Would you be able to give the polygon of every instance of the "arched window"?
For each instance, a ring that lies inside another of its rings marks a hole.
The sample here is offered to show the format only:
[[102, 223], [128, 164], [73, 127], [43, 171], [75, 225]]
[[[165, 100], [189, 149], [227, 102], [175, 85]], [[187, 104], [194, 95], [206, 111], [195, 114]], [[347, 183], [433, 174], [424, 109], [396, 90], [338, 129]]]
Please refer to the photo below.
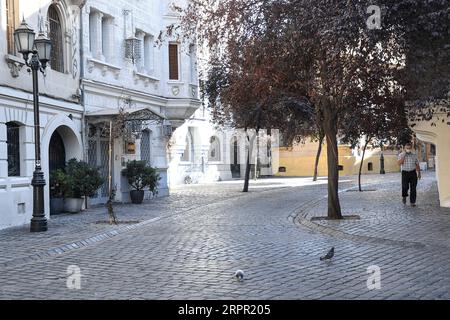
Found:
[[181, 160], [181, 161], [188, 162], [193, 162], [194, 155], [193, 154], [193, 141], [192, 136], [190, 131], [189, 130], [186, 136], [186, 144], [185, 149], [182, 155]]
[[52, 44], [52, 51], [50, 63], [52, 69], [59, 72], [64, 72], [64, 65], [63, 30], [60, 16], [54, 4], [51, 4], [48, 10], [49, 39], [50, 37]]
[[8, 172], [8, 176], [20, 176], [21, 172], [20, 171], [20, 125], [14, 122], [6, 122], [7, 132], [7, 152]]
[[211, 161], [220, 161], [220, 145], [219, 140], [217, 137], [213, 136], [210, 140], [210, 146], [208, 160]]

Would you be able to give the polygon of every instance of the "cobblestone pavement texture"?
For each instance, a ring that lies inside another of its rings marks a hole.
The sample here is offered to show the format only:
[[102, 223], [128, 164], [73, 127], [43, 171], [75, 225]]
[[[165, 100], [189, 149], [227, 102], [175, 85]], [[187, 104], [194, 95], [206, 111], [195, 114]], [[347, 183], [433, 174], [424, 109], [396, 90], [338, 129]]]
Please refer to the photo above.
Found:
[[[405, 207], [399, 199], [400, 185], [399, 174], [365, 176], [364, 183], [377, 191], [357, 192], [344, 191], [356, 185], [354, 177], [341, 179], [341, 196], [344, 213], [361, 215], [361, 220], [327, 221], [310, 221], [311, 216], [325, 214], [326, 180], [315, 183], [306, 178], [261, 180], [253, 184], [249, 194], [240, 193], [241, 183], [236, 182], [186, 186], [175, 190], [171, 197], [155, 199], [140, 206], [128, 205], [115, 206], [121, 221], [140, 221], [140, 223], [111, 226], [95, 222], [108, 219], [104, 207], [90, 209], [82, 214], [61, 216], [49, 220], [49, 232], [38, 234], [29, 234], [27, 226], [0, 231], [0, 299], [450, 299], [449, 245], [450, 210], [438, 208], [434, 173], [428, 173], [419, 185], [419, 204], [417, 208]], [[68, 265], [79, 265], [82, 274], [80, 291], [66, 288]], [[368, 268], [371, 264], [381, 267], [381, 290], [367, 290]], [[328, 262], [318, 260], [333, 245], [337, 251], [332, 261]], [[245, 281], [239, 282], [234, 279], [234, 273], [238, 268], [245, 271]]]

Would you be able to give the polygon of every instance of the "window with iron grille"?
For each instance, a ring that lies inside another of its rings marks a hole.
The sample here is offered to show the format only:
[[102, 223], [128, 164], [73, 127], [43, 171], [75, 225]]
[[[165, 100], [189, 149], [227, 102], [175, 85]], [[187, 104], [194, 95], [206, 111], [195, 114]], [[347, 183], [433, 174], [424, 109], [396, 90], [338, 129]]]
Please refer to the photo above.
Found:
[[141, 151], [141, 160], [146, 161], [147, 165], [151, 165], [151, 131], [147, 129], [146, 129], [142, 131], [140, 151]]
[[6, 123], [7, 131], [7, 152], [8, 172], [8, 176], [20, 176], [20, 142], [19, 138], [20, 138], [19, 134], [20, 126], [16, 123], [10, 122]]
[[54, 4], [49, 6], [48, 13], [49, 36], [52, 43], [51, 57], [50, 64], [52, 69], [59, 72], [64, 72], [64, 60], [63, 39], [62, 26], [60, 16]]
[[7, 36], [7, 50], [8, 54], [14, 55], [16, 50], [14, 43], [14, 32], [16, 28], [19, 24], [19, 10], [18, 8], [19, 4], [19, 0], [6, 0], [6, 14], [7, 20], [6, 18]]

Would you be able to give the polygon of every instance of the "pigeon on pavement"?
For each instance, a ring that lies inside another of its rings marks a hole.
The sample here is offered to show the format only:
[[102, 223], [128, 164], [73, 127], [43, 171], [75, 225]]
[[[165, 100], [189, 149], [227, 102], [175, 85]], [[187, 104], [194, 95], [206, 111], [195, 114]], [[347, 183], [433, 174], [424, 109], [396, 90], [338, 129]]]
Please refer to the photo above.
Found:
[[325, 256], [321, 257], [320, 258], [321, 261], [325, 260], [329, 260], [333, 258], [334, 254], [334, 248], [333, 246]]
[[243, 281], [244, 277], [244, 272], [241, 270], [237, 270], [235, 274], [235, 276], [239, 281]]

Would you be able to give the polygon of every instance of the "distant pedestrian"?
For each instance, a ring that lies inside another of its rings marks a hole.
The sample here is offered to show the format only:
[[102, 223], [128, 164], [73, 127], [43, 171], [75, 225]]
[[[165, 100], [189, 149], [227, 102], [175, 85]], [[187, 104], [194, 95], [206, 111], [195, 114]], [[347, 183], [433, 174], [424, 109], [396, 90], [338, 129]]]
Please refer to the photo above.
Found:
[[418, 158], [416, 154], [412, 152], [412, 147], [411, 143], [407, 143], [404, 147], [403, 152], [399, 154], [398, 160], [398, 164], [401, 165], [402, 181], [402, 198], [404, 204], [406, 204], [408, 195], [408, 191], [410, 191], [410, 200], [411, 206], [416, 207], [417, 192], [416, 190], [418, 179], [421, 179], [421, 174], [419, 162]]

